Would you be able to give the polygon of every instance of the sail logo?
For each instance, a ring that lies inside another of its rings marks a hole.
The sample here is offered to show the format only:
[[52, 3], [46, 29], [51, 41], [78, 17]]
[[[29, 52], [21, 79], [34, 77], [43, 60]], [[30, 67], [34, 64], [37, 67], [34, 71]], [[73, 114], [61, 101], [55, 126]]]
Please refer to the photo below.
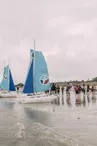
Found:
[[4, 79], [6, 80], [7, 78], [8, 77], [4, 75]]
[[40, 78], [40, 83], [43, 85], [47, 85], [49, 82], [49, 77], [46, 75], [42, 75]]

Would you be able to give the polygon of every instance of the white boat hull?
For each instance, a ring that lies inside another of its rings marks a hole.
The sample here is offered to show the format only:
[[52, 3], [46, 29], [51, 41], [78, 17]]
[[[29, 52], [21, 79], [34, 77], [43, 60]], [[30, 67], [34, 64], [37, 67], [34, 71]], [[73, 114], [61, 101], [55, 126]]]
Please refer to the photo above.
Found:
[[51, 102], [57, 98], [58, 97], [54, 95], [50, 95], [40, 96], [35, 95], [33, 96], [21, 96], [24, 98], [20, 98], [16, 99], [18, 100], [18, 102], [25, 104], [39, 103], [47, 103]]
[[2, 94], [1, 92], [0, 97], [1, 98], [16, 98], [16, 94]]
[[41, 94], [35, 94], [37, 95], [32, 94], [31, 96], [28, 96], [28, 94], [17, 94], [17, 98], [25, 98], [34, 96], [39, 97], [48, 96], [48, 94], [43, 93]]

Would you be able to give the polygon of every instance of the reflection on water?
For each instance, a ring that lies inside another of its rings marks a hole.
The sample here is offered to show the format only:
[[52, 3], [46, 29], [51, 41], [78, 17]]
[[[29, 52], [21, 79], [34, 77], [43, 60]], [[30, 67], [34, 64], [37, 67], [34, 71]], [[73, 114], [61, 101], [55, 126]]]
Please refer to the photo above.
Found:
[[86, 107], [86, 97], [87, 96], [83, 95], [83, 106]]
[[62, 94], [62, 105], [64, 105], [64, 94]]
[[0, 100], [0, 107], [3, 108], [8, 109], [12, 109], [15, 103], [11, 102], [9, 104], [9, 101], [2, 100], [1, 102]]
[[49, 114], [47, 114], [43, 111], [38, 111], [40, 110], [36, 111], [38, 110], [33, 110], [29, 108], [24, 108], [24, 111], [27, 116], [27, 118], [31, 119], [33, 121], [31, 122], [36, 122], [47, 126], [50, 121], [49, 120]]
[[89, 105], [90, 102], [90, 95], [91, 94], [87, 95], [87, 101]]
[[78, 106], [82, 104], [81, 98], [81, 94], [76, 94], [76, 101], [75, 102], [76, 106]]
[[92, 103], [96, 103], [96, 97], [94, 98], [92, 98]]
[[66, 98], [66, 102], [68, 106], [71, 106], [70, 94], [67, 94]]
[[24, 146], [40, 146], [38, 145], [47, 146], [45, 145], [52, 146], [90, 146], [97, 145], [96, 134], [97, 136], [97, 116], [96, 97], [96, 93], [93, 94], [91, 93], [83, 95], [82, 93], [78, 95], [77, 95], [72, 91], [71, 90], [70, 95], [66, 95], [66, 93], [63, 94], [65, 95], [59, 95], [57, 100], [52, 104], [31, 104], [25, 105], [17, 103], [15, 99], [0, 99], [0, 109], [2, 109], [0, 112], [0, 144], [5, 146], [9, 145]]

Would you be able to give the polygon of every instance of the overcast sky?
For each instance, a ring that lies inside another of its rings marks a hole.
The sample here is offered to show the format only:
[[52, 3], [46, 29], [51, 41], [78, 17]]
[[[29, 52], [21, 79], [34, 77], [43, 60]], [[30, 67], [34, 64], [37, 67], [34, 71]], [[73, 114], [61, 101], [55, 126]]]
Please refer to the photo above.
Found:
[[50, 79], [52, 81], [78, 80], [86, 79], [90, 78], [97, 76], [97, 0], [2, 0], [0, 3], [0, 80], [3, 72], [4, 63], [5, 59], [7, 64], [9, 59], [9, 62], [15, 83], [24, 82], [26, 75], [29, 62], [29, 54], [30, 48], [33, 48], [33, 39], [36, 38], [36, 50], [40, 50], [43, 51], [47, 61]]

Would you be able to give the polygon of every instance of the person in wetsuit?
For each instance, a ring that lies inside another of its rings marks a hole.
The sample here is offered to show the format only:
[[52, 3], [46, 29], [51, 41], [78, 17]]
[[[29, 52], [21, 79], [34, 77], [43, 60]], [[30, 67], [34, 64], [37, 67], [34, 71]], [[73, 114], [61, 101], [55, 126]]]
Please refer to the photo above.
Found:
[[71, 84], [70, 86], [69, 82], [66, 88], [66, 94], [69, 94], [70, 95]]
[[79, 88], [77, 84], [75, 88], [75, 93], [78, 94], [79, 94]]
[[17, 93], [19, 93], [19, 86], [17, 86]]
[[59, 96], [60, 91], [60, 87], [58, 85], [57, 88], [57, 92]]
[[82, 91], [85, 96], [85, 85], [83, 83]]
[[51, 89], [51, 90], [55, 95], [56, 91], [56, 87], [54, 83], [53, 82]]
[[62, 86], [61, 90], [62, 92], [62, 96], [64, 93], [64, 86]]
[[87, 84], [87, 92], [89, 92], [90, 88], [89, 84]]

